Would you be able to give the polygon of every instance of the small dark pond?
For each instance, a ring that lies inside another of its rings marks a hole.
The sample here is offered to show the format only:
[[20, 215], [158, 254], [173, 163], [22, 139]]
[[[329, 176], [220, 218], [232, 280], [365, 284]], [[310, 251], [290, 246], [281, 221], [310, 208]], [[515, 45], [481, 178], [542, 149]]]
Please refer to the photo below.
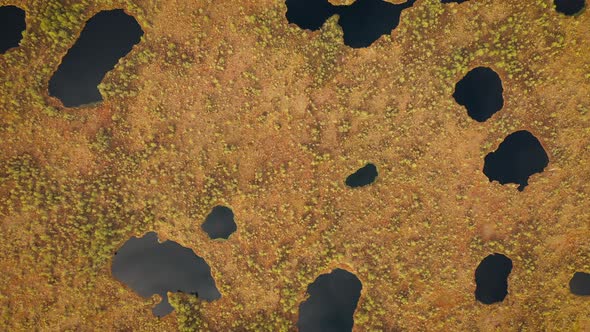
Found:
[[221, 238], [228, 239], [231, 234], [237, 230], [237, 226], [234, 220], [234, 215], [231, 209], [227, 207], [223, 206], [215, 206], [205, 220], [201, 227], [209, 236], [212, 239], [216, 239]]
[[570, 290], [573, 294], [581, 296], [590, 296], [590, 274], [582, 272], [576, 272], [572, 278], [569, 283]]
[[378, 175], [377, 168], [374, 164], [368, 163], [367, 165], [359, 169], [354, 173], [348, 176], [345, 181], [345, 184], [350, 187], [360, 187], [368, 185], [374, 182]]
[[513, 267], [511, 259], [501, 254], [496, 253], [483, 259], [475, 271], [475, 280], [476, 284], [475, 299], [485, 304], [491, 304], [503, 301], [508, 293], [508, 284], [507, 279]]
[[111, 71], [120, 59], [129, 53], [134, 45], [140, 42], [143, 31], [134, 17], [128, 15], [121, 9], [100, 12], [88, 20], [77, 41], [66, 54], [57, 70], [51, 78], [49, 85], [49, 95], [59, 98], [66, 107], [73, 107], [102, 101], [102, 97], [97, 87], [103, 79], [107, 72]]
[[200, 257], [196, 255], [191, 249], [184, 247], [173, 241], [158, 242], [158, 238], [156, 232], [150, 232], [141, 238], [131, 237], [115, 254], [112, 264], [112, 274], [115, 278], [129, 287], [141, 296], [146, 298], [158, 293], [163, 300], [152, 309], [154, 315], [161, 317], [171, 313], [173, 309], [168, 300], [166, 291], [193, 294], [204, 300], [210, 301], [219, 299], [221, 296], [212, 277], [209, 265]]
[[585, 0], [554, 0], [554, 4], [557, 12], [562, 13], [566, 15], [571, 16], [575, 15], [581, 12], [585, 7]]
[[0, 55], [10, 49], [18, 46], [23, 37], [23, 31], [25, 31], [26, 27], [25, 17], [26, 15], [24, 10], [18, 7], [9, 5], [11, 6], [0, 6]]
[[549, 160], [545, 151], [538, 139], [528, 131], [522, 130], [511, 134], [501, 143], [496, 151], [490, 153], [486, 156], [483, 171], [490, 181], [497, 181], [501, 184], [512, 183], [519, 184], [518, 190], [522, 192], [528, 184], [528, 180], [530, 176], [536, 173], [541, 173], [547, 167]]
[[335, 269], [331, 273], [321, 275], [312, 283], [308, 286], [307, 291], [310, 297], [299, 306], [299, 316], [297, 326], [300, 332], [333, 331], [352, 331], [354, 322], [353, 317], [355, 311], [359, 300], [362, 287], [360, 280], [353, 274], [345, 270], [339, 269]]
[[369, 46], [383, 35], [390, 34], [399, 24], [401, 13], [404, 9], [410, 8], [414, 4], [415, 0], [408, 0], [406, 3], [397, 5], [380, 0], [356, 0], [353, 4], [346, 6], [336, 6], [332, 5], [326, 0], [286, 0], [287, 11], [286, 15], [288, 22], [298, 25], [302, 29], [316, 30], [320, 28], [328, 18], [335, 14], [340, 16], [338, 23], [342, 28], [344, 36], [344, 43], [349, 46], [355, 48], [361, 48]]
[[503, 89], [501, 80], [498, 74], [488, 67], [477, 67], [469, 72], [456, 84], [453, 96], [458, 104], [465, 106], [470, 117], [479, 122], [484, 122], [497, 112], [502, 109], [504, 101], [503, 98]]

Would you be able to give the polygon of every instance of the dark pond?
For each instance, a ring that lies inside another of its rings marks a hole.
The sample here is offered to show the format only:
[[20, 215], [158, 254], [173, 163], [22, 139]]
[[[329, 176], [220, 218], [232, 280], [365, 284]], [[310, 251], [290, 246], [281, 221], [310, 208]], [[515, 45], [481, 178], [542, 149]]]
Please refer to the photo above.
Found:
[[507, 279], [512, 269], [512, 260], [501, 254], [496, 253], [483, 259], [475, 271], [475, 280], [476, 284], [475, 299], [485, 304], [490, 304], [503, 301], [508, 293], [508, 284]]
[[287, 11], [286, 15], [288, 22], [296, 24], [302, 29], [317, 30], [323, 25], [328, 18], [335, 14], [336, 7], [332, 5], [326, 0], [286, 0]]
[[585, 7], [585, 0], [554, 0], [554, 4], [557, 11], [566, 15], [571, 16], [580, 13]]
[[414, 4], [415, 0], [408, 0], [406, 3], [397, 5], [380, 0], [357, 0], [352, 4], [348, 6], [333, 6], [326, 0], [286, 0], [287, 11], [286, 16], [288, 21], [295, 24], [304, 29], [315, 30], [319, 29], [329, 17], [337, 13], [340, 17], [338, 23], [342, 28], [344, 36], [344, 43], [349, 46], [355, 48], [361, 48], [369, 46], [383, 35], [390, 34], [399, 24], [401, 12]]
[[374, 182], [378, 175], [377, 168], [374, 164], [368, 163], [367, 165], [359, 169], [354, 173], [348, 176], [345, 181], [345, 184], [350, 187], [359, 187], [368, 185]]
[[88, 20], [78, 39], [62, 60], [61, 64], [49, 82], [49, 95], [59, 98], [66, 107], [73, 107], [102, 101], [102, 97], [97, 87], [103, 79], [107, 72], [113, 69], [119, 60], [130, 52], [133, 46], [140, 41], [143, 31], [133, 16], [128, 15], [122, 10], [112, 10], [100, 12]]
[[590, 274], [582, 272], [576, 272], [572, 278], [569, 283], [570, 290], [572, 294], [583, 296], [590, 296]]
[[469, 72], [456, 84], [453, 96], [458, 104], [465, 106], [470, 117], [479, 122], [484, 122], [497, 112], [503, 108], [503, 89], [501, 80], [498, 74], [488, 67], [477, 67]]
[[338, 6], [338, 13], [340, 17], [338, 21], [343, 30], [344, 36], [344, 43], [349, 46], [355, 48], [361, 48], [369, 46], [383, 35], [390, 34], [399, 24], [401, 13], [404, 9], [410, 8], [414, 4], [415, 0], [408, 0], [406, 3], [397, 5], [380, 0], [356, 0], [351, 6]]
[[216, 239], [221, 238], [228, 239], [231, 234], [237, 230], [237, 226], [234, 220], [234, 215], [231, 209], [227, 207], [223, 206], [215, 206], [205, 220], [201, 227], [209, 236], [212, 239]]
[[351, 331], [354, 323], [353, 316], [359, 300], [362, 287], [360, 280], [353, 274], [345, 270], [339, 269], [335, 269], [331, 273], [321, 275], [312, 283], [308, 286], [307, 291], [310, 297], [299, 306], [299, 316], [297, 326], [300, 332], [333, 331]]
[[221, 296], [212, 277], [209, 265], [200, 257], [196, 255], [191, 249], [184, 247], [173, 241], [166, 241], [159, 244], [156, 232], [150, 232], [141, 238], [131, 237], [115, 254], [112, 264], [112, 274], [115, 278], [129, 287], [141, 296], [146, 298], [158, 293], [162, 297], [162, 301], [153, 308], [154, 315], [161, 317], [171, 313], [173, 309], [168, 300], [167, 291], [197, 295], [201, 299], [209, 301], [219, 299]]
[[519, 184], [518, 190], [521, 191], [528, 185], [528, 180], [531, 175], [542, 172], [549, 163], [548, 157], [544, 149], [536, 137], [529, 132], [524, 131], [518, 131], [506, 137], [504, 141], [500, 144], [497, 150], [488, 154], [485, 158], [484, 168], [483, 171], [490, 181], [499, 181], [500, 184], [512, 183]]
[[23, 32], [26, 28], [25, 16], [26, 16], [24, 9], [14, 6], [0, 6], [0, 55], [10, 49], [18, 46], [23, 36]]

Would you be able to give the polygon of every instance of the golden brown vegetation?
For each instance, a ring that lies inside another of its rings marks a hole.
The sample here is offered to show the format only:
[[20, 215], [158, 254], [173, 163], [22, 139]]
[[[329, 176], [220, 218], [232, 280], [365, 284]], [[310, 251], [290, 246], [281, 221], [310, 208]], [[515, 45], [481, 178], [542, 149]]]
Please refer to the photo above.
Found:
[[[437, 0], [420, 0], [402, 14], [400, 27], [368, 48], [355, 50], [344, 46], [335, 16], [318, 32], [308, 32], [286, 22], [283, 0], [241, 1], [22, 0], [16, 2], [27, 10], [27, 32], [20, 46], [0, 56], [0, 302], [0, 330], [16, 331], [101, 330], [214, 330], [293, 331], [299, 303], [305, 299], [305, 287], [319, 275], [339, 265], [358, 275], [364, 285], [355, 317], [355, 331], [590, 331], [590, 300], [569, 294], [567, 283], [574, 271], [589, 271], [590, 115], [590, 12], [571, 18], [555, 13], [551, 0], [472, 0], [462, 4], [442, 4]], [[191, 248], [208, 262], [223, 298], [209, 304], [182, 294], [170, 297], [177, 312], [161, 321], [151, 315], [152, 300], [142, 299], [110, 276], [110, 257], [126, 239], [151, 230]], [[141, 43], [110, 72], [101, 86], [105, 103], [68, 110], [47, 96], [47, 82], [87, 20], [99, 10], [122, 8], [136, 17], [146, 32]], [[541, 141], [550, 157], [549, 169], [530, 178], [530, 185], [520, 194], [514, 185], [491, 184], [482, 172], [483, 158], [513, 130], [528, 129]], [[474, 66], [490, 66], [503, 77], [505, 108], [483, 124], [472, 121], [451, 96], [455, 82]], [[480, 260], [492, 252], [502, 252], [514, 260], [507, 299], [490, 307], [474, 301], [474, 270]], [[211, 241], [199, 228], [210, 208], [221, 203], [232, 208], [239, 230], [227, 241]], [[355, 191], [345, 187], [344, 178], [368, 161], [377, 164], [380, 174], [375, 184]]]

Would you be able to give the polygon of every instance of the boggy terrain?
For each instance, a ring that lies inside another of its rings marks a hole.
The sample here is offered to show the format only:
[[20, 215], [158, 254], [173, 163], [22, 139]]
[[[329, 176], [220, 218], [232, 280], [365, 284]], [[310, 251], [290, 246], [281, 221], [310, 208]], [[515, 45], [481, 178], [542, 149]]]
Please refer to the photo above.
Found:
[[[20, 43], [0, 56], [0, 271], [0, 330], [17, 331], [43, 330], [236, 331], [288, 331], [296, 329], [300, 305], [308, 299], [307, 289], [318, 277], [340, 268], [353, 274], [363, 284], [353, 316], [353, 330], [428, 331], [588, 331], [590, 302], [580, 277], [589, 272], [590, 116], [590, 14], [587, 9], [570, 16], [556, 11], [553, 0], [477, 0], [443, 3], [439, 0], [417, 0], [401, 13], [398, 26], [366, 47], [347, 47], [337, 16], [329, 17], [318, 31], [309, 31], [287, 22], [284, 0], [237, 1], [22, 0], [17, 5], [26, 11], [26, 30]], [[174, 311], [161, 319], [151, 314], [160, 297], [146, 299], [110, 274], [114, 255], [131, 237], [139, 238], [151, 232], [189, 249], [206, 261], [221, 297], [211, 303], [186, 292], [167, 292]], [[122, 9], [140, 24], [144, 36], [99, 84], [102, 102], [70, 109], [48, 94], [49, 81], [91, 17], [104, 10]], [[483, 171], [485, 157], [513, 133], [524, 130], [535, 136], [548, 156], [548, 166], [527, 178], [526, 190], [518, 191], [519, 184], [490, 181]], [[453, 97], [456, 84], [474, 68], [491, 68], [502, 80], [503, 108], [484, 122], [477, 122]], [[510, 258], [513, 267], [506, 279], [507, 293], [503, 301], [487, 304], [477, 301], [475, 271], [484, 258], [497, 252]], [[228, 206], [235, 216], [236, 231], [226, 239], [213, 239], [200, 227], [215, 206]], [[369, 163], [378, 166], [378, 176], [368, 185], [352, 188], [345, 183], [347, 177]], [[14, 1], [0, 0], [0, 5], [13, 5]]]

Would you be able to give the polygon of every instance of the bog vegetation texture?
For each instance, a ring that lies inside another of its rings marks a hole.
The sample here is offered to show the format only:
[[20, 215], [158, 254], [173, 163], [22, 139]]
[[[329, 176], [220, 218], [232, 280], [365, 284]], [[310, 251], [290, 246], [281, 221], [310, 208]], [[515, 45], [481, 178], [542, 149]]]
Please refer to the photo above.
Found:
[[[319, 276], [340, 267], [357, 275], [363, 286], [354, 318], [354, 331], [589, 331], [589, 298], [570, 294], [567, 283], [576, 271], [590, 271], [590, 55], [590, 11], [568, 17], [555, 11], [553, 0], [477, 0], [444, 4], [439, 0], [419, 0], [401, 14], [400, 26], [365, 49], [346, 47], [336, 16], [329, 19], [319, 31], [309, 32], [287, 22], [285, 2], [278, 0], [236, 1], [0, 0], [0, 5], [15, 4], [26, 10], [26, 31], [20, 45], [0, 57], [0, 331], [125, 330], [150, 331], [294, 331], [300, 303], [307, 299], [306, 288]], [[176, 312], [158, 320], [150, 310], [160, 299], [140, 297], [110, 275], [113, 254], [127, 239], [152, 231], [191, 249], [206, 260], [222, 297], [210, 303], [187, 294], [169, 294]], [[104, 102], [86, 107], [67, 108], [48, 94], [48, 81], [90, 17], [102, 10], [121, 8], [137, 19], [145, 33], [140, 43], [107, 74], [99, 86]], [[545, 171], [531, 176], [524, 192], [518, 192], [516, 184], [491, 183], [482, 171], [485, 156], [496, 149], [506, 136], [525, 129], [540, 140], [551, 161]], [[490, 67], [500, 75], [504, 89], [504, 108], [484, 123], [475, 122], [453, 98], [454, 85], [472, 69], [481, 66]], [[492, 306], [476, 302], [474, 272], [481, 259], [496, 252], [510, 257], [513, 263], [506, 300]], [[213, 240], [199, 227], [217, 204], [232, 208], [238, 229], [228, 240]], [[379, 167], [379, 178], [369, 186], [351, 189], [343, 183], [346, 177], [369, 162]]]

